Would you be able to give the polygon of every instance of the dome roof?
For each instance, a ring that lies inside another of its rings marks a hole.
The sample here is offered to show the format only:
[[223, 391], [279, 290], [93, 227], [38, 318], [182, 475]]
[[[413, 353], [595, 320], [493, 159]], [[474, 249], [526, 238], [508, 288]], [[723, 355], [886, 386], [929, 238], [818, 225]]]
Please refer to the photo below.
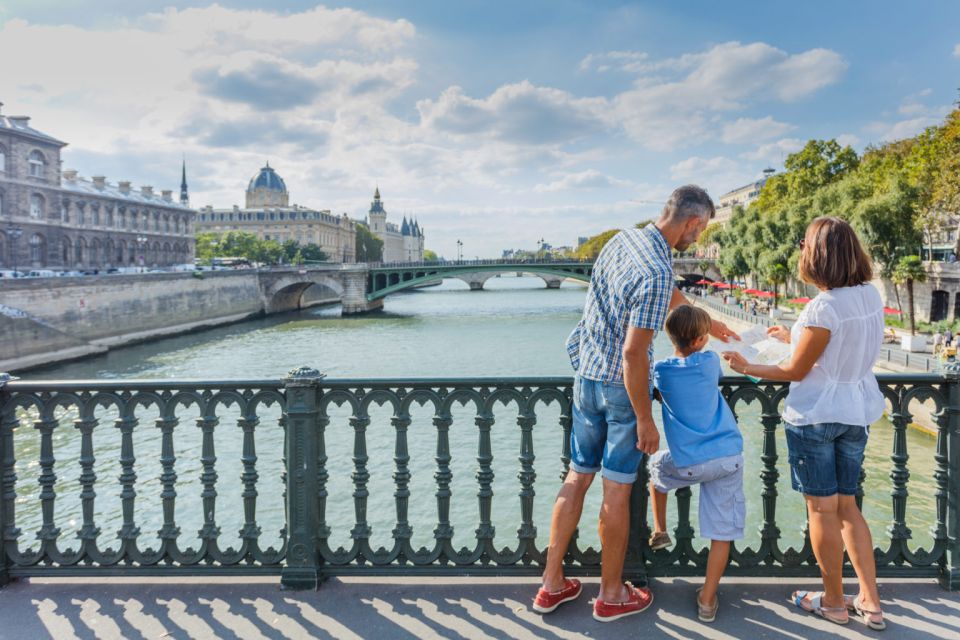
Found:
[[248, 191], [252, 191], [259, 188], [263, 188], [274, 191], [285, 192], [287, 191], [284, 181], [268, 163], [250, 180], [248, 187]]

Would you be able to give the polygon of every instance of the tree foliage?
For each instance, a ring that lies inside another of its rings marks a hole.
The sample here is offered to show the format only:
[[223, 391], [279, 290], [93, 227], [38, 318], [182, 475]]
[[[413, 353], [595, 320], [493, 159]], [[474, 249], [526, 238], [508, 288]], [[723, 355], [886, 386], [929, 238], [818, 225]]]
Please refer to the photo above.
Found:
[[382, 260], [383, 240], [375, 236], [365, 224], [357, 222], [356, 226], [356, 259], [360, 262], [378, 262]]
[[196, 256], [201, 262], [208, 263], [215, 257], [240, 257], [255, 262], [269, 264], [287, 263], [294, 264], [306, 261], [326, 261], [328, 257], [317, 244], [300, 244], [293, 240], [286, 241], [282, 244], [274, 240], [261, 240], [255, 234], [239, 231], [229, 231], [224, 233], [206, 232], [198, 233], [196, 237]]
[[618, 229], [612, 229], [601, 233], [590, 238], [577, 249], [576, 256], [578, 259], [589, 260], [594, 260], [598, 255], [608, 241], [621, 231]]

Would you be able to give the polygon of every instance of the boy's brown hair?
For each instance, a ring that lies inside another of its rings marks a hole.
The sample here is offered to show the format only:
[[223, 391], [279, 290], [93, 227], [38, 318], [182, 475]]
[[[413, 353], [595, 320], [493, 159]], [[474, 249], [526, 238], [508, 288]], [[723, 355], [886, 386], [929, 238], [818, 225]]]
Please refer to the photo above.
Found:
[[677, 350], [687, 351], [695, 340], [709, 333], [711, 326], [711, 319], [708, 313], [702, 309], [685, 304], [677, 307], [668, 315], [665, 324], [666, 331]]
[[833, 217], [821, 217], [812, 221], [806, 230], [798, 266], [799, 275], [802, 280], [823, 289], [831, 289], [861, 285], [870, 281], [873, 277], [872, 263], [854, 230], [846, 221]]

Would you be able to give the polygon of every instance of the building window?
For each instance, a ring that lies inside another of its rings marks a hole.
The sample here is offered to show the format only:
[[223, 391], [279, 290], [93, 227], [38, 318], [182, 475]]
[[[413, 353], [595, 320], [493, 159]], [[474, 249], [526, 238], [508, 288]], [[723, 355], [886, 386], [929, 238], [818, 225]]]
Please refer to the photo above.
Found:
[[44, 177], [45, 167], [45, 160], [43, 154], [35, 150], [28, 155], [29, 172], [29, 176], [41, 178]]
[[[77, 219], [78, 225], [82, 226], [85, 225], [86, 218], [85, 213], [85, 209], [82, 207], [78, 207], [78, 214]], [[78, 260], [79, 262], [79, 257]]]
[[6, 153], [4, 147], [0, 146], [0, 173], [6, 172]]
[[43, 215], [43, 198], [38, 194], [32, 194], [30, 201], [30, 217], [37, 219], [42, 219]]
[[29, 243], [31, 263], [42, 265], [44, 264], [43, 256], [44, 252], [44, 240], [42, 235], [38, 234], [35, 234], [31, 236]]
[[4, 215], [3, 214], [3, 194], [4, 193], [0, 192], [0, 216]]
[[[99, 208], [95, 206], [93, 209], [92, 218], [92, 226], [100, 226], [100, 215]], [[93, 261], [96, 262], [96, 260]]]
[[62, 222], [66, 223], [70, 223], [69, 202], [63, 202], [61, 208], [61, 218]]

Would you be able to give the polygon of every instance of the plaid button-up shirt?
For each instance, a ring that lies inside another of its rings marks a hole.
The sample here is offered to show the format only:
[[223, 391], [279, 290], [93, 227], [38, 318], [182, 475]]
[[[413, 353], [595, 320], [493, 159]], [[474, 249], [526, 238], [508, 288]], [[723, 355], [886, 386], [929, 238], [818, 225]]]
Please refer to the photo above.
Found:
[[[663, 327], [675, 285], [672, 267], [671, 250], [657, 226], [650, 224], [642, 229], [628, 229], [614, 236], [602, 250], [595, 263], [582, 318], [567, 340], [567, 350], [574, 368], [581, 377], [597, 381], [623, 383], [623, 347], [629, 326], [658, 331]], [[651, 368], [653, 364], [653, 346], [651, 342], [649, 353]]]

